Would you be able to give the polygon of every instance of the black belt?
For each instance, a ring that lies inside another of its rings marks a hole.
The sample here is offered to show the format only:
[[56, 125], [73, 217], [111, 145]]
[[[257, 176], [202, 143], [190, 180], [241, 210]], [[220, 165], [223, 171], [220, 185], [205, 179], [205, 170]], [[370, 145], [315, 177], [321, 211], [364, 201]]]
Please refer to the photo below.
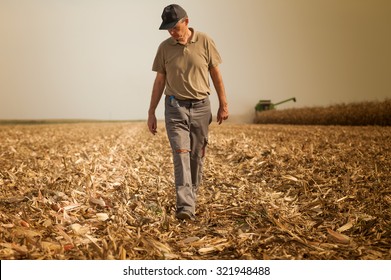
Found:
[[181, 106], [183, 106], [187, 108], [191, 108], [195, 106], [197, 106], [204, 103], [206, 99], [200, 99], [202, 100], [196, 99], [189, 99], [185, 100], [177, 100], [178, 104]]
[[203, 103], [205, 102], [206, 98], [202, 99], [183, 99], [185, 100], [178, 99], [173, 96], [168, 96], [168, 97], [170, 100], [171, 103], [173, 98], [180, 106], [190, 107], [194, 107], [193, 106], [198, 104]]
[[179, 99], [173, 96], [173, 95], [171, 96], [167, 96], [171, 99], [173, 98], [179, 102], [195, 103], [204, 101], [207, 98], [201, 99]]
[[179, 99], [175, 99], [180, 102], [195, 103], [204, 101], [206, 99], [183, 99], [185, 100]]
[[204, 100], [206, 98], [200, 99], [179, 99], [173, 96], [171, 96], [173, 97], [169, 96], [170, 98], [174, 98], [179, 101], [185, 101], [192, 102], [196, 102]]

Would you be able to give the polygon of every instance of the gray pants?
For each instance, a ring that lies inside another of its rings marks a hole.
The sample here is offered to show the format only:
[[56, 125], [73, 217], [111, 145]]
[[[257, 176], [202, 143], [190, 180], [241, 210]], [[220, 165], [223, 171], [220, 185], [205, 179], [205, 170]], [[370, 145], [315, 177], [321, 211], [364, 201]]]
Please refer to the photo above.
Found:
[[196, 199], [197, 191], [202, 179], [204, 158], [208, 141], [208, 127], [212, 120], [210, 102], [209, 98], [199, 101], [183, 101], [172, 99], [165, 97], [165, 120], [167, 133], [173, 153], [174, 171], [175, 179], [177, 212], [185, 210], [195, 214]]

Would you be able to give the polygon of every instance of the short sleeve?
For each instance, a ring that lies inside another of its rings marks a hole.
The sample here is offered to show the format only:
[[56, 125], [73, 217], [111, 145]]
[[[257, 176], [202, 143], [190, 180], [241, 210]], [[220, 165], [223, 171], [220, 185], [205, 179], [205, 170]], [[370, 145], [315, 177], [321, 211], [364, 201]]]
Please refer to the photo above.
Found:
[[154, 59], [152, 67], [152, 71], [154, 71], [160, 73], [166, 74], [166, 72], [164, 60], [164, 54], [162, 46], [162, 43], [158, 48], [156, 55]]
[[209, 68], [214, 67], [222, 63], [222, 60], [220, 55], [217, 49], [215, 42], [210, 38], [208, 38], [208, 42], [209, 60], [209, 64], [208, 62]]

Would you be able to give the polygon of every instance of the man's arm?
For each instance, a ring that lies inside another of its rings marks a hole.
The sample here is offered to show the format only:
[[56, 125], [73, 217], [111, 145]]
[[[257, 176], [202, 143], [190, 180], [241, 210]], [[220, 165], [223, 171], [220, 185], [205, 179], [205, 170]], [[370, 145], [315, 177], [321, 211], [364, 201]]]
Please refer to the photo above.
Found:
[[148, 127], [150, 131], [152, 134], [156, 134], [157, 130], [157, 121], [155, 113], [157, 107], [159, 103], [163, 93], [165, 86], [165, 81], [166, 77], [165, 74], [159, 73], [157, 72], [153, 86], [151, 98], [150, 105], [148, 112]]
[[210, 72], [212, 80], [218, 96], [219, 102], [219, 107], [217, 115], [217, 121], [220, 125], [224, 120], [228, 119], [229, 114], [228, 109], [227, 97], [226, 96], [225, 89], [222, 77], [220, 70], [218, 66], [217, 66], [210, 68]]

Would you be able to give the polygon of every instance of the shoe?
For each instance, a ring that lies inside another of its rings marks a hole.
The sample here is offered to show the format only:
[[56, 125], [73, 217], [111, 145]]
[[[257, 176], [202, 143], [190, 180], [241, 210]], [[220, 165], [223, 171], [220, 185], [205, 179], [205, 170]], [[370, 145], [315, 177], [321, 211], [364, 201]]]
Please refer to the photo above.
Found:
[[195, 219], [194, 215], [189, 211], [185, 210], [182, 211], [176, 214], [176, 217], [180, 220], [189, 220], [194, 221]]

